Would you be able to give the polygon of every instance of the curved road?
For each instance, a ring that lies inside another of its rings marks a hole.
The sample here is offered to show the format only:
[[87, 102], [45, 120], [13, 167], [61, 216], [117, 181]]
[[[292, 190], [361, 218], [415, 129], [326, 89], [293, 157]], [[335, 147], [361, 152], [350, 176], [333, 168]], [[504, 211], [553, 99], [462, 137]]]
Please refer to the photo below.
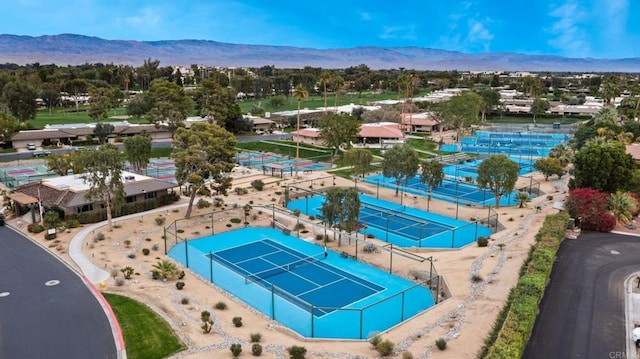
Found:
[[79, 275], [53, 256], [27, 238], [7, 227], [0, 227], [0, 358], [49, 358], [54, 359], [117, 358], [117, 349], [110, 323], [98, 300]]
[[522, 358], [530, 359], [607, 358], [626, 358], [626, 343], [627, 337], [625, 319], [625, 281], [628, 276], [640, 269], [640, 239], [636, 237], [606, 233], [582, 233], [577, 240], [565, 240], [560, 247], [550, 280], [539, 308], [539, 312], [533, 331]]

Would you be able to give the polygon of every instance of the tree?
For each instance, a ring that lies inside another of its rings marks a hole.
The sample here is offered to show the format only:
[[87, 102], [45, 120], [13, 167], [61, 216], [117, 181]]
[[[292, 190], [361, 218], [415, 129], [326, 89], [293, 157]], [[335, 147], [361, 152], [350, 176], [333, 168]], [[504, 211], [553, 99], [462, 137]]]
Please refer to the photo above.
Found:
[[337, 108], [339, 104], [339, 96], [340, 92], [344, 86], [345, 82], [342, 76], [338, 75], [337, 75], [333, 77], [333, 87], [335, 94], [335, 99], [334, 106], [337, 110]]
[[88, 84], [86, 80], [78, 78], [64, 82], [63, 86], [63, 90], [71, 95], [74, 99], [76, 107], [76, 112], [79, 112], [79, 97], [87, 91]]
[[202, 328], [204, 334], [210, 333], [212, 328], [213, 322], [210, 312], [206, 311], [202, 311], [201, 314], [201, 320], [203, 324], [201, 326], [201, 330]]
[[334, 155], [336, 155], [341, 145], [346, 144], [347, 148], [351, 147], [351, 141], [356, 139], [358, 133], [360, 128], [360, 124], [353, 116], [345, 114], [339, 114], [332, 113], [323, 116], [320, 122], [320, 133], [324, 144], [328, 147], [334, 149]]
[[124, 153], [129, 163], [134, 166], [136, 172], [139, 172], [149, 164], [149, 160], [151, 156], [151, 140], [149, 136], [141, 135], [136, 135], [132, 137], [126, 137], [124, 140]]
[[[176, 172], [176, 179], [180, 185], [189, 185], [191, 193], [185, 218], [189, 218], [191, 213], [193, 204], [196, 194], [211, 195], [211, 189], [224, 194], [231, 185], [230, 179], [226, 175], [234, 168], [236, 139], [233, 135], [219, 126], [203, 122], [199, 122], [192, 125], [189, 129], [183, 128], [178, 128], [174, 135], [174, 144], [175, 148], [171, 156], [175, 160]], [[209, 187], [206, 185], [211, 182]]]
[[536, 170], [540, 172], [545, 176], [545, 180], [548, 180], [549, 176], [556, 174], [560, 178], [564, 173], [564, 167], [561, 163], [557, 158], [549, 157], [541, 158], [535, 161], [534, 166], [533, 166]]
[[97, 150], [84, 150], [77, 153], [77, 160], [85, 171], [80, 175], [85, 183], [89, 184], [90, 188], [85, 196], [88, 199], [103, 203], [105, 207], [109, 231], [113, 231], [112, 218], [112, 210], [117, 210], [123, 205], [124, 193], [123, 184], [121, 175], [123, 162], [116, 147], [110, 144], [101, 145]]
[[149, 95], [152, 105], [148, 115], [148, 119], [157, 126], [163, 125], [167, 127], [170, 132], [174, 132], [178, 127], [182, 127], [188, 111], [192, 105], [192, 101], [185, 93], [183, 88], [172, 82], [164, 80], [156, 80], [151, 85]]
[[74, 173], [79, 173], [83, 171], [79, 166], [79, 164], [76, 160], [77, 152], [73, 152], [68, 154], [52, 154], [46, 158], [46, 163], [48, 170], [54, 173], [59, 176], [63, 176], [68, 175], [70, 170]]
[[35, 118], [37, 110], [37, 106], [36, 99], [38, 94], [34, 88], [25, 82], [16, 80], [6, 84], [2, 90], [2, 98], [12, 115], [22, 121], [24, 121]]
[[103, 119], [107, 119], [107, 111], [110, 106], [111, 101], [110, 96], [111, 90], [103, 87], [99, 88], [92, 86], [89, 90], [89, 107], [88, 114], [93, 120], [97, 122]]
[[306, 99], [308, 96], [308, 91], [300, 84], [296, 86], [293, 92], [293, 96], [297, 97], [297, 110], [296, 133], [296, 147], [295, 170], [295, 175], [297, 178], [298, 174], [299, 150], [300, 137], [299, 133], [300, 129], [300, 111], [301, 103], [302, 99]]
[[579, 188], [586, 187], [601, 190], [607, 192], [612, 193], [620, 189], [624, 189], [630, 181], [635, 164], [633, 158], [627, 153], [624, 145], [620, 142], [607, 140], [603, 142], [589, 142], [576, 153], [574, 161], [575, 188]]
[[327, 86], [331, 81], [332, 78], [331, 75], [328, 71], [323, 71], [319, 77], [319, 81], [321, 85], [323, 88], [323, 94], [324, 104], [325, 114], [327, 111]]
[[519, 208], [524, 208], [524, 205], [532, 200], [531, 199], [528, 192], [521, 191], [516, 194], [515, 199], [516, 203], [517, 203]]
[[98, 138], [100, 143], [103, 144], [105, 143], [109, 135], [110, 135], [114, 132], [115, 128], [111, 123], [105, 122], [98, 122], [94, 128], [94, 132], [93, 130], [94, 135]]
[[49, 110], [49, 114], [51, 117], [52, 108], [56, 106], [60, 103], [60, 92], [59, 88], [56, 84], [50, 83], [44, 83], [41, 91], [40, 92], [40, 96]]
[[150, 98], [147, 93], [139, 93], [131, 98], [128, 102], [126, 109], [127, 115], [134, 117], [139, 123], [142, 116], [148, 113], [151, 109], [153, 104]]
[[605, 105], [613, 106], [613, 101], [616, 97], [620, 95], [620, 90], [617, 77], [612, 75], [605, 78], [604, 83], [601, 85], [600, 94], [604, 100]]
[[0, 143], [4, 143], [11, 140], [12, 136], [15, 132], [18, 125], [18, 121], [14, 117], [9, 114], [0, 111]]
[[536, 116], [539, 115], [544, 114], [550, 107], [550, 106], [549, 102], [545, 99], [543, 99], [539, 97], [535, 98], [531, 107], [530, 110], [533, 115], [533, 120], [535, 124]]
[[344, 155], [344, 159], [346, 164], [353, 167], [356, 173], [361, 173], [363, 178], [366, 172], [370, 165], [373, 159], [373, 155], [368, 149], [360, 148], [353, 148], [346, 151]]
[[517, 163], [511, 160], [506, 155], [491, 155], [480, 164], [477, 170], [478, 174], [476, 181], [479, 187], [488, 189], [493, 192], [496, 203], [496, 207], [500, 207], [500, 200], [503, 195], [509, 193], [514, 189], [518, 176], [519, 167]]
[[60, 217], [58, 212], [54, 210], [50, 210], [50, 211], [45, 212], [43, 216], [43, 222], [44, 226], [48, 229], [55, 228], [59, 227], [61, 223]]
[[396, 187], [395, 195], [398, 196], [399, 192], [399, 187], [402, 181], [414, 177], [418, 171], [420, 161], [416, 151], [408, 145], [404, 144], [397, 144], [384, 152], [382, 163], [382, 172], [384, 177], [390, 177], [395, 179]]
[[573, 152], [571, 148], [563, 144], [558, 144], [550, 149], [549, 157], [557, 159], [560, 163], [563, 168], [573, 161]]
[[452, 128], [456, 130], [456, 140], [460, 141], [465, 129], [478, 122], [478, 115], [479, 111], [482, 107], [483, 101], [479, 95], [468, 91], [452, 97], [446, 104], [443, 114], [445, 127]]
[[[361, 203], [357, 190], [353, 188], [332, 187], [328, 189], [321, 207], [321, 212], [325, 222], [332, 227], [336, 225], [341, 229], [351, 233], [354, 230], [358, 220], [360, 211]], [[339, 240], [339, 245], [341, 244]]]
[[421, 167], [422, 171], [421, 172], [420, 183], [426, 183], [428, 187], [429, 195], [428, 194], [427, 210], [429, 210], [429, 205], [432, 193], [434, 189], [442, 185], [444, 177], [444, 172], [442, 163], [436, 160], [431, 160], [422, 162]]
[[497, 90], [487, 89], [477, 93], [482, 97], [483, 101], [482, 106], [480, 110], [482, 115], [481, 120], [482, 122], [486, 121], [486, 113], [491, 112], [495, 109], [500, 105], [500, 98], [501, 98], [500, 94]]
[[620, 191], [616, 191], [615, 193], [612, 193], [608, 199], [608, 205], [616, 220], [618, 224], [624, 225], [630, 222], [633, 216], [633, 212], [637, 210], [638, 204], [635, 198], [628, 193]]
[[541, 80], [530, 76], [526, 76], [523, 80], [522, 89], [526, 96], [533, 97], [538, 97], [541, 93], [543, 88], [543, 84]]

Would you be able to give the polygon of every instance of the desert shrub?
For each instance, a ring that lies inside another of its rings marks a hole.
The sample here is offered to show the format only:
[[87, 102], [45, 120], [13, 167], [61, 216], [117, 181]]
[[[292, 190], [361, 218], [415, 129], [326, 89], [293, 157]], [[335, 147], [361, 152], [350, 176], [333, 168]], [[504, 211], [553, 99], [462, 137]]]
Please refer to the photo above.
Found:
[[395, 344], [389, 340], [385, 339], [376, 345], [376, 351], [382, 356], [387, 356], [391, 354], [392, 354]]
[[237, 357], [241, 354], [242, 350], [241, 344], [237, 343], [232, 343], [230, 349], [231, 351], [233, 356], [236, 357]]
[[402, 353], [402, 359], [413, 359], [413, 354], [410, 352], [405, 351], [403, 352]]
[[489, 241], [487, 237], [479, 237], [477, 240], [477, 245], [480, 247], [484, 247], [488, 246]]
[[253, 188], [259, 191], [262, 191], [264, 188], [264, 182], [261, 180], [255, 180], [250, 183], [250, 184]]
[[236, 187], [234, 190], [237, 195], [243, 195], [248, 193], [248, 190], [246, 188], [240, 187]]
[[231, 223], [238, 224], [242, 222], [243, 221], [239, 218], [232, 218], [229, 220]]
[[256, 343], [261, 341], [261, 337], [262, 338], [260, 333], [251, 333], [250, 336], [250, 340], [252, 343]]
[[378, 248], [372, 243], [366, 243], [363, 248], [363, 252], [368, 253], [374, 253], [378, 252]]
[[181, 280], [182, 279], [184, 278], [186, 274], [184, 270], [183, 270], [179, 272], [177, 278]]
[[240, 317], [233, 317], [232, 322], [233, 323], [235, 327], [242, 327], [242, 318]]
[[132, 259], [136, 258], [136, 254], [135, 253], [131, 253], [126, 256], [131, 259]]
[[55, 233], [50, 233], [52, 234], [46, 233], [48, 234], [45, 234], [44, 238], [47, 240], [51, 240], [56, 238], [57, 236], [57, 234]]
[[471, 280], [475, 283], [481, 282], [483, 279], [480, 275], [476, 274], [475, 274], [471, 276]]
[[212, 321], [210, 312], [205, 310], [201, 312], [201, 320], [203, 324], [201, 326], [201, 330], [202, 328], [204, 334], [210, 333], [212, 329], [213, 325], [213, 319]]
[[220, 310], [226, 310], [228, 308], [225, 302], [219, 301], [214, 306], [215, 309]]
[[132, 275], [133, 275], [135, 271], [133, 267], [128, 266], [122, 269], [121, 268], [121, 273], [122, 272], [125, 279], [130, 279]]
[[325, 239], [325, 235], [323, 234], [316, 234], [315, 239], [319, 241], [323, 240]]
[[177, 290], [182, 290], [184, 288], [185, 284], [183, 281], [179, 281], [175, 283]]
[[294, 230], [301, 230], [305, 228], [304, 224], [302, 223], [298, 223], [294, 226]]
[[224, 200], [222, 198], [216, 197], [215, 199], [214, 197], [213, 203], [214, 207], [218, 207], [218, 208], [223, 206], [224, 204]]
[[126, 247], [129, 247], [131, 244], [132, 243], [131, 240], [127, 239], [122, 242], [124, 243]]
[[183, 297], [181, 300], [181, 304], [185, 305], [189, 304], [189, 299], [187, 297]]
[[197, 204], [196, 204], [198, 209], [208, 208], [212, 205], [211, 204], [210, 202], [202, 198], [198, 200]]
[[78, 228], [80, 225], [79, 221], [77, 219], [73, 218], [66, 221], [66, 224], [68, 228]]
[[44, 232], [44, 227], [41, 225], [37, 223], [33, 223], [35, 224], [30, 224], [27, 226], [27, 230], [32, 233], [41, 233], [43, 230]]
[[116, 282], [116, 286], [122, 286], [126, 283], [125, 282], [124, 278], [117, 278], [115, 282]]
[[307, 350], [305, 347], [297, 346], [292, 346], [287, 349], [287, 350], [290, 356], [290, 359], [304, 359], [306, 354]]
[[375, 238], [374, 234], [369, 233], [368, 235], [367, 233], [367, 238], [373, 239], [374, 238]]
[[440, 350], [445, 350], [447, 346], [447, 342], [444, 338], [440, 338], [435, 341], [435, 343], [436, 347]]
[[153, 244], [152, 247], [153, 250], [156, 251], [159, 249], [159, 245], [156, 243], [157, 244]]
[[143, 255], [149, 255], [150, 251], [148, 248], [143, 248], [142, 251]]
[[164, 224], [166, 219], [167, 218], [159, 216], [155, 218], [155, 220], [156, 224], [160, 226]]
[[372, 344], [374, 348], [382, 341], [382, 337], [380, 335], [376, 334], [369, 339], [369, 343], [371, 343]]
[[256, 343], [255, 342], [252, 346], [252, 352], [253, 356], [260, 356], [262, 353], [262, 347], [260, 344]]

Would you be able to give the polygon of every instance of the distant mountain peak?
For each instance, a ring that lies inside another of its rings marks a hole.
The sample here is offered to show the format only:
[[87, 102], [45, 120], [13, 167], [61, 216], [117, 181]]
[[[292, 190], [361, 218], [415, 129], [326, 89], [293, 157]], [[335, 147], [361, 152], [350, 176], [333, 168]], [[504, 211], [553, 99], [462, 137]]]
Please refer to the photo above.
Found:
[[148, 41], [122, 40], [108, 40], [96, 37], [68, 33], [56, 35], [45, 35], [36, 37], [6, 34], [0, 35], [0, 63], [54, 63], [58, 65], [74, 65], [88, 63], [112, 63], [139, 66], [148, 58], [157, 59], [164, 65], [182, 65], [201, 64], [215, 66], [239, 66], [258, 67], [271, 64], [281, 68], [301, 68], [305, 66], [328, 68], [343, 68], [364, 64], [374, 69], [402, 68], [423, 70], [528, 71], [600, 72], [640, 72], [640, 58], [613, 59], [569, 58], [553, 55], [530, 55], [514, 53], [488, 53], [470, 54], [461, 52], [411, 46], [394, 47], [361, 46], [350, 48], [320, 49], [279, 46], [236, 44], [196, 39]]

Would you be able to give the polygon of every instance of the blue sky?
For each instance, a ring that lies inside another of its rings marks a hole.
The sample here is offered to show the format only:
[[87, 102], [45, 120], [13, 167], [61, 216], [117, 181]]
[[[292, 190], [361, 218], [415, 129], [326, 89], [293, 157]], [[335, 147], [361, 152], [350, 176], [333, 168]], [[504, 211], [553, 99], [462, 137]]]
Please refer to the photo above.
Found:
[[509, 52], [557, 55], [573, 57], [613, 58], [640, 57], [640, 0], [479, 0], [475, 1], [441, 0], [358, 0], [290, 1], [274, 0], [221, 1], [215, 0], [67, 0], [63, 2], [47, 0], [13, 0], [4, 5], [0, 33], [37, 36], [71, 33], [121, 40], [163, 40], [194, 39], [246, 44], [281, 45], [318, 48], [343, 48], [361, 46], [417, 46], [473, 53], [484, 52]]

